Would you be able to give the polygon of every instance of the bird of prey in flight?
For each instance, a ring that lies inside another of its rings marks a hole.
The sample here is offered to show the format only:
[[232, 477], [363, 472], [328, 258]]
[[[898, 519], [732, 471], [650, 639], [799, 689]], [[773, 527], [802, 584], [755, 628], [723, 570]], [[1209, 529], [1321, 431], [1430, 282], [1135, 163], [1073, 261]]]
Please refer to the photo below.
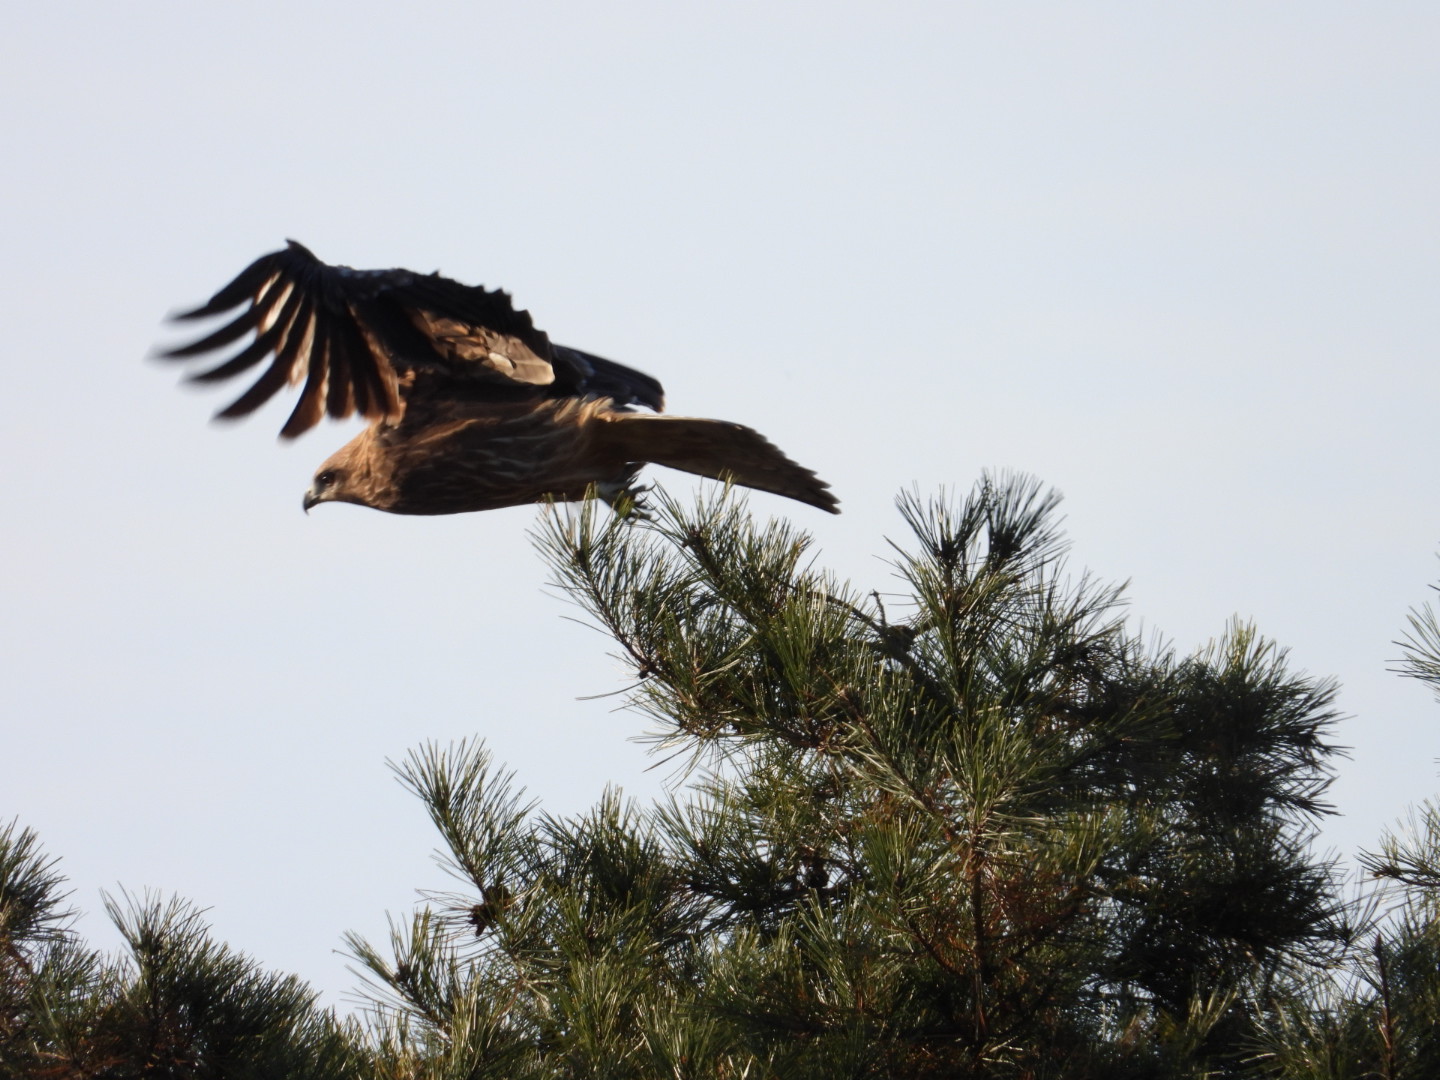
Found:
[[636, 497], [636, 476], [648, 462], [781, 495], [838, 514], [838, 501], [816, 475], [788, 458], [754, 429], [726, 421], [662, 415], [663, 389], [654, 378], [609, 360], [554, 343], [503, 293], [401, 269], [363, 271], [323, 263], [302, 245], [290, 240], [286, 248], [260, 257], [203, 305], [172, 318], [197, 321], [241, 309], [228, 323], [197, 340], [159, 354], [181, 360], [218, 350], [254, 335], [237, 353], [189, 378], [204, 383], [229, 379], [269, 360], [259, 378], [217, 417], [247, 416], [288, 384], [301, 386], [299, 400], [280, 434], [292, 438], [316, 425], [325, 414], [338, 418], [360, 413], [371, 425], [318, 467], [303, 507], [340, 500], [392, 513], [430, 515], [481, 511], [551, 499], [578, 500], [593, 490], [613, 505]]

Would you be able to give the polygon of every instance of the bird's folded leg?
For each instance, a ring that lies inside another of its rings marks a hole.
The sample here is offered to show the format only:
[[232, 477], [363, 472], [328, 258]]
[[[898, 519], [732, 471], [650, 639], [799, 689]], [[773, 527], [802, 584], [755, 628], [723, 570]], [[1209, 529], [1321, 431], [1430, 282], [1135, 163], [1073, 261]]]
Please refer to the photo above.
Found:
[[608, 504], [617, 517], [637, 522], [647, 522], [653, 520], [649, 507], [644, 497], [654, 486], [626, 484], [599, 484], [595, 486], [596, 494]]

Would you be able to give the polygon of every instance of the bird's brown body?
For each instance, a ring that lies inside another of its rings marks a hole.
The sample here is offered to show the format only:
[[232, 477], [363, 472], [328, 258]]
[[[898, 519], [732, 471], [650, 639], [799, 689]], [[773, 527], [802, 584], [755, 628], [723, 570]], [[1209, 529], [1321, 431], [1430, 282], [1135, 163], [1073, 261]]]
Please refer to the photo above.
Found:
[[594, 492], [612, 502], [632, 494], [639, 468], [650, 462], [779, 494], [835, 513], [837, 502], [825, 484], [750, 428], [724, 421], [659, 415], [664, 395], [658, 381], [622, 365], [552, 343], [502, 294], [404, 270], [360, 271], [325, 265], [293, 241], [288, 249], [262, 257], [203, 306], [178, 317], [199, 319], [249, 305], [224, 328], [164, 355], [185, 358], [223, 347], [253, 331], [256, 337], [235, 356], [194, 377], [202, 382], [228, 378], [271, 357], [270, 366], [243, 396], [219, 414], [226, 418], [248, 414], [290, 382], [303, 384], [300, 400], [281, 434], [291, 438], [315, 425], [324, 414], [370, 416], [372, 425], [322, 464], [305, 498], [305, 508], [329, 501], [349, 502], [392, 513], [437, 515], [496, 509], [550, 499], [575, 500]]
[[549, 400], [488, 406], [462, 405], [418, 421], [408, 415], [397, 425], [373, 424], [324, 463], [317, 475], [335, 477], [307, 496], [307, 502], [348, 501], [393, 513], [434, 515], [483, 511], [533, 503], [539, 499], [580, 500], [590, 491], [611, 500], [629, 492], [643, 461], [655, 461], [704, 475], [726, 476], [747, 486], [787, 495], [794, 465], [753, 429], [719, 421], [621, 412], [609, 398]]

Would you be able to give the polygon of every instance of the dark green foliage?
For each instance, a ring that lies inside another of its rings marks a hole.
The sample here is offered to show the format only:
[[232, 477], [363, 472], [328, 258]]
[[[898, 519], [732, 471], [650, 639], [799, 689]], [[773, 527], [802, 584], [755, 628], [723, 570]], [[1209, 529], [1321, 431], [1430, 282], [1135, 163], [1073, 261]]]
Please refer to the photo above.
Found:
[[[1251, 1060], [1258, 1075], [1300, 1080], [1427, 1080], [1440, 1074], [1440, 904], [1432, 888], [1408, 886], [1402, 890], [1396, 907], [1369, 922], [1366, 935], [1336, 971], [1321, 973], [1278, 992], [1257, 1025], [1256, 1051]], [[1440, 861], [1440, 834], [1432, 808], [1424, 816], [1425, 828], [1402, 841], [1388, 838], [1386, 846], [1403, 845], [1418, 859], [1433, 865]], [[1372, 905], [1384, 897], [1371, 897]]]
[[[1440, 1075], [1440, 807], [1427, 801], [1412, 812], [1400, 830], [1383, 836], [1379, 851], [1361, 853], [1360, 863], [1382, 887], [1369, 890], [1357, 908], [1357, 942], [1338, 969], [1280, 989], [1259, 1025], [1254, 1063], [1262, 1075], [1298, 1080], [1427, 1080]], [[1397, 644], [1404, 650], [1400, 674], [1421, 680], [1440, 693], [1440, 623], [1432, 606], [1427, 604], [1410, 612], [1410, 632]]]
[[61, 1033], [73, 1024], [89, 986], [100, 977], [99, 961], [77, 947], [69, 930], [73, 915], [64, 905], [63, 879], [56, 871], [55, 862], [44, 855], [34, 834], [11, 823], [0, 829], [0, 1075], [24, 1075], [46, 1064], [51, 1048], [64, 1043]]
[[1306, 847], [1327, 784], [1332, 687], [1288, 672], [1281, 652], [1238, 624], [1207, 652], [1187, 659], [1141, 644], [1124, 629], [1116, 590], [1066, 576], [1053, 498], [1027, 480], [984, 481], [962, 505], [901, 500], [914, 540], [895, 563], [908, 596], [859, 595], [811, 566], [807, 539], [781, 523], [759, 529], [737, 504], [722, 499], [689, 512], [664, 500], [650, 522], [553, 515], [541, 539], [561, 586], [618, 645], [637, 676], [632, 702], [653, 721], [656, 746], [700, 771], [669, 803], [644, 811], [611, 798], [576, 822], [536, 815], [478, 748], [426, 749], [400, 765], [401, 778], [425, 800], [463, 887], [395, 938], [393, 960], [359, 940], [351, 945], [384, 990], [375, 1013], [397, 1076], [1177, 1076], [1240, 1070], [1253, 1049], [1256, 1002], [1338, 952], [1345, 933], [1330, 871]]
[[[1408, 616], [1409, 630], [1403, 638], [1395, 643], [1402, 648], [1403, 658], [1399, 672], [1407, 677], [1418, 679], [1428, 684], [1440, 699], [1440, 616], [1432, 604], [1427, 603], [1412, 609]], [[1440, 585], [1431, 585], [1433, 590], [1440, 593]]]
[[[1290, 671], [1284, 653], [1239, 622], [1193, 657], [1137, 639], [1123, 623], [1118, 590], [1067, 574], [1054, 497], [1026, 479], [985, 479], [963, 502], [900, 500], [912, 539], [895, 547], [900, 594], [859, 593], [812, 566], [808, 538], [783, 523], [758, 527], [729, 496], [687, 510], [662, 499], [650, 520], [554, 512], [538, 538], [562, 590], [615, 642], [634, 674], [630, 703], [652, 722], [649, 737], [684, 779], [669, 799], [641, 808], [613, 793], [573, 820], [543, 814], [479, 744], [419, 748], [395, 767], [433, 819], [455, 890], [435, 895], [381, 947], [349, 937], [371, 998], [364, 1015], [338, 1025], [294, 978], [271, 975], [210, 939], [193, 908], [150, 900], [110, 908], [129, 948], [117, 962], [86, 952], [71, 934], [57, 875], [26, 832], [0, 832], [0, 1077], [373, 1077], [384, 1080], [970, 1077], [1070, 1080], [1246, 1076], [1314, 1080], [1440, 1077], [1440, 812], [1430, 806], [1365, 864], [1391, 891], [1392, 912], [1343, 899], [1332, 868], [1309, 850], [1330, 773], [1334, 686]], [[1440, 650], [1421, 611], [1406, 642], [1406, 673], [1435, 682]]]
[[295, 978], [264, 974], [253, 962], [210, 940], [197, 912], [182, 903], [146, 900], [126, 906], [107, 904], [130, 949], [124, 960], [108, 961], [82, 947], [71, 932], [54, 863], [41, 855], [33, 833], [10, 826], [0, 832], [0, 1076], [65, 1080], [191, 1080], [245, 1080], [278, 1077], [323, 1080], [360, 1075], [350, 1036], [313, 1005], [313, 995]]

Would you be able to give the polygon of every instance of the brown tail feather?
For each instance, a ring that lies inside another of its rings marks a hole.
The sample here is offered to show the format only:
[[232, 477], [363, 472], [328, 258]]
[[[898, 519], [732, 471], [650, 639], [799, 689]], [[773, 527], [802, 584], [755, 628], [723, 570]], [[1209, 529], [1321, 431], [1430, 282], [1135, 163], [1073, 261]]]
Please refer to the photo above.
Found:
[[838, 500], [828, 489], [828, 485], [812, 472], [789, 459], [760, 433], [742, 425], [716, 420], [660, 415], [612, 413], [597, 435], [605, 440], [606, 448], [628, 461], [648, 462], [784, 496], [838, 514]]

